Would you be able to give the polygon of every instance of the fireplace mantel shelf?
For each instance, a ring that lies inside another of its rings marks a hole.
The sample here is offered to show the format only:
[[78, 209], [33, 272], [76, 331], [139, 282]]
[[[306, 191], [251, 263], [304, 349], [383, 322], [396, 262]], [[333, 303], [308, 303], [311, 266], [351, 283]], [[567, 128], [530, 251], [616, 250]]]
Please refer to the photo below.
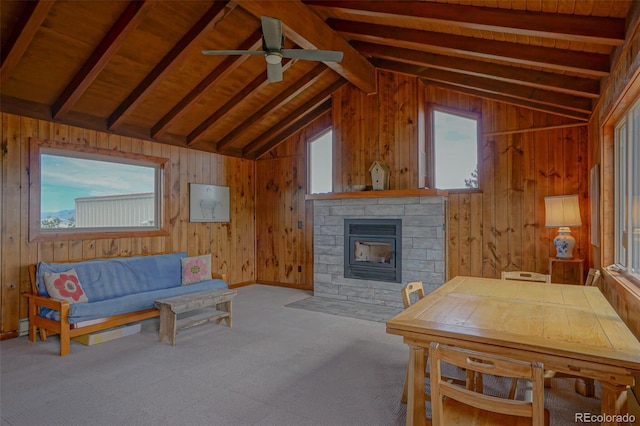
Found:
[[448, 191], [436, 189], [406, 189], [404, 190], [376, 190], [366, 191], [344, 192], [334, 193], [308, 194], [305, 196], [305, 200], [320, 200], [341, 199], [364, 198], [400, 197], [438, 196], [447, 196], [449, 195]]

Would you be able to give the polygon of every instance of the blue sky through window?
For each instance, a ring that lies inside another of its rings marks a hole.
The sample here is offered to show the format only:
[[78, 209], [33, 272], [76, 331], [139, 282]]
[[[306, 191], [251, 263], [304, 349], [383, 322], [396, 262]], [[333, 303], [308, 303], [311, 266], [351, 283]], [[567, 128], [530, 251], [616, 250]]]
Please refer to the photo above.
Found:
[[41, 154], [41, 212], [57, 212], [63, 210], [73, 210], [75, 206], [75, 198], [84, 197], [155, 192], [155, 169], [151, 167], [85, 159], [46, 154]]

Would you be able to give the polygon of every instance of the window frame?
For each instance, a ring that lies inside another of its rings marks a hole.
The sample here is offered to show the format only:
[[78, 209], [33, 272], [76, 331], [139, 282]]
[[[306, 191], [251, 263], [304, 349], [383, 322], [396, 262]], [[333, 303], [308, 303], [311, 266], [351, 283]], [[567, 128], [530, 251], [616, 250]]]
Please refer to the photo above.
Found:
[[[421, 170], [419, 180], [419, 187], [441, 189], [450, 193], [465, 193], [482, 191], [483, 186], [481, 154], [482, 134], [482, 117], [481, 113], [473, 112], [427, 102], [425, 110], [425, 137], [424, 146], [421, 154], [424, 158], [424, 162], [420, 166]], [[471, 119], [476, 121], [476, 150], [478, 181], [478, 188], [453, 188], [449, 189], [441, 188], [437, 188], [435, 180], [435, 121], [434, 116], [436, 111], [465, 118]]]
[[[30, 137], [29, 145], [29, 242], [35, 242], [67, 240], [99, 239], [132, 237], [169, 236], [169, 173], [168, 169], [169, 159], [141, 154], [61, 142]], [[156, 178], [158, 224], [152, 228], [142, 227], [82, 228], [59, 228], [41, 229], [41, 158], [42, 154], [49, 154], [75, 158], [94, 160], [116, 163], [158, 167], [158, 174]]]
[[330, 165], [331, 169], [331, 189], [328, 193], [332, 193], [334, 190], [335, 177], [334, 172], [335, 144], [335, 135], [333, 131], [333, 127], [330, 126], [320, 131], [315, 133], [307, 138], [306, 143], [307, 157], [307, 194], [311, 195], [318, 194], [325, 194], [323, 193], [313, 193], [311, 187], [312, 169], [312, 165], [311, 144], [315, 141], [321, 138], [331, 131], [332, 135], [331, 140], [332, 156]]
[[640, 120], [634, 119], [634, 111], [636, 115], [640, 109], [640, 97], [637, 97], [622, 113], [615, 122], [613, 128], [614, 170], [614, 204], [616, 211], [614, 218], [614, 255], [613, 262], [621, 272], [621, 274], [637, 285], [640, 285], [640, 273], [632, 272], [633, 264], [632, 259], [634, 255], [632, 213], [633, 185], [634, 170], [633, 166], [634, 154], [634, 144], [640, 146], [639, 140], [634, 140], [634, 136], [638, 135], [640, 128]]

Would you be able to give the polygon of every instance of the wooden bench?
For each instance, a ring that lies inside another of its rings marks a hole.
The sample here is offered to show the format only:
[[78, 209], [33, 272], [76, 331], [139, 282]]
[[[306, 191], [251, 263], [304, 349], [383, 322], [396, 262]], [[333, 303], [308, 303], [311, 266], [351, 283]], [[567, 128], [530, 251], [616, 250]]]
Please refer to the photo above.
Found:
[[[155, 305], [160, 311], [159, 339], [161, 343], [167, 336], [171, 345], [175, 347], [175, 339], [178, 330], [185, 329], [215, 320], [218, 325], [223, 319], [228, 327], [232, 327], [232, 300], [237, 293], [237, 290], [215, 290], [198, 292], [155, 301]], [[205, 312], [179, 319], [178, 315], [201, 309]]]

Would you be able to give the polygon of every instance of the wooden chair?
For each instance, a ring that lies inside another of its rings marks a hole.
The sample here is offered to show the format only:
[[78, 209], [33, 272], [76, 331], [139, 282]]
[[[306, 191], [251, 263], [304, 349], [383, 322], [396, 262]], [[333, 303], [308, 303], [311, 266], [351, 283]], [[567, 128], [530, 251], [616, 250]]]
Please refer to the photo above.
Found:
[[543, 274], [534, 272], [518, 271], [503, 271], [501, 274], [501, 280], [512, 280], [527, 281], [540, 282], [551, 283], [551, 275], [547, 274]]
[[[538, 282], [551, 283], [551, 274], [543, 274], [534, 272], [520, 271], [502, 271], [501, 276], [501, 280], [512, 280], [527, 281]], [[512, 383], [509, 394], [509, 398], [513, 399], [517, 390], [518, 382], [516, 378]]]
[[[417, 300], [421, 299], [425, 296], [424, 292], [423, 283], [419, 280], [414, 282], [409, 282], [401, 291], [405, 309], [409, 307], [412, 304], [411, 299], [411, 295], [415, 293], [417, 294]], [[401, 399], [401, 403], [407, 404], [408, 390], [409, 370], [409, 366], [407, 366], [403, 391]], [[425, 351], [425, 378], [430, 378], [429, 374], [428, 353]], [[469, 374], [467, 374], [467, 382], [459, 379], [447, 378], [450, 380], [460, 384], [466, 384], [469, 380]], [[430, 398], [429, 395], [425, 395], [425, 400], [429, 402]], [[470, 379], [474, 379], [472, 375]], [[482, 386], [481, 381], [479, 386]]]
[[600, 270], [594, 268], [590, 268], [584, 285], [587, 286], [597, 286], [601, 276]]
[[[552, 370], [547, 370], [545, 373], [545, 387], [551, 387], [551, 380], [561, 378], [576, 378], [575, 387], [575, 391], [581, 395], [589, 397], [594, 396], [595, 392], [595, 386], [594, 379], [590, 378], [585, 378], [565, 373], [559, 373]], [[600, 270], [594, 268], [590, 268], [584, 286], [597, 286], [601, 276]]]
[[[512, 425], [531, 424], [541, 426], [548, 424], [548, 413], [544, 408], [543, 365], [539, 363], [527, 363], [496, 355], [491, 355], [431, 342], [430, 351], [432, 424], [436, 426], [457, 424], [464, 425]], [[521, 401], [483, 394], [452, 383], [441, 375], [441, 362], [452, 364], [478, 374], [482, 373], [528, 380], [531, 384], [531, 390], [525, 394], [525, 400]]]

